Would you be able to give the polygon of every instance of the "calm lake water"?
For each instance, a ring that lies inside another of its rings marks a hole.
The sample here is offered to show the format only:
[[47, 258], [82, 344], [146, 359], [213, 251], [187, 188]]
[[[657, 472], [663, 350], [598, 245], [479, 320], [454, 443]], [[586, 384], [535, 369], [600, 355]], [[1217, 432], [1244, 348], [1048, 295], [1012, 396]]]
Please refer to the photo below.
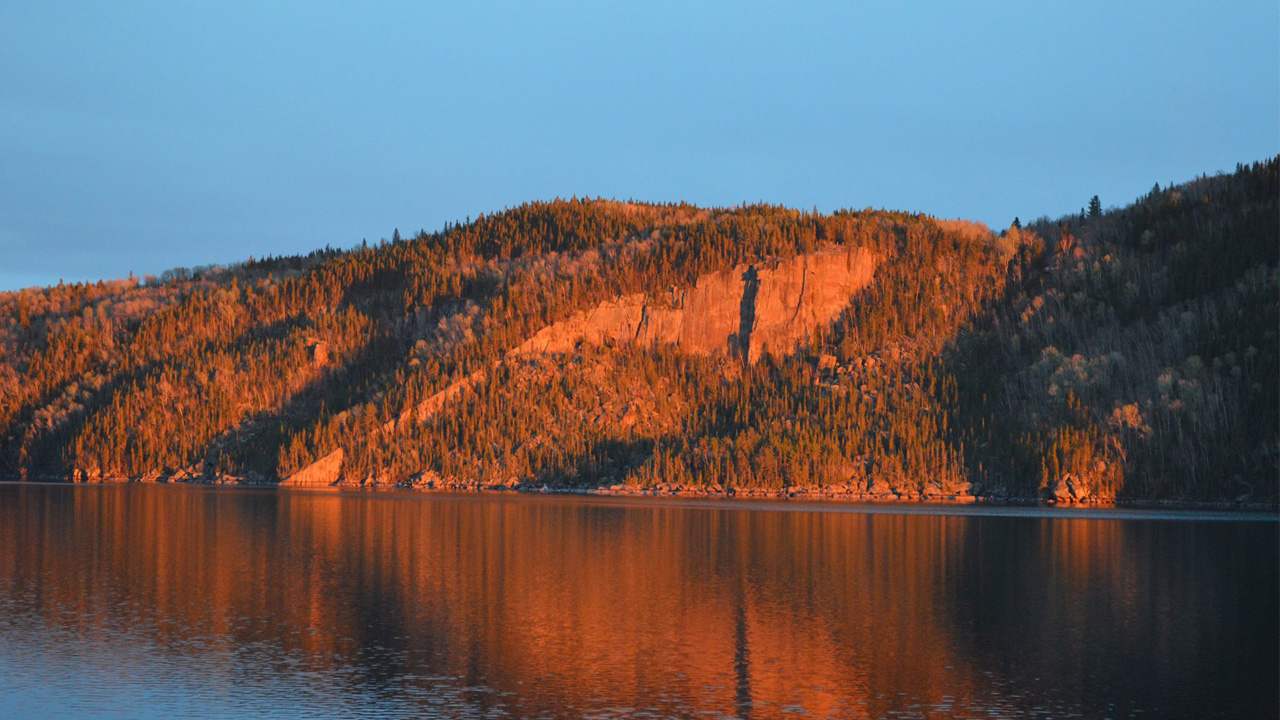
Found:
[[1277, 717], [1280, 688], [1280, 524], [1268, 520], [1128, 512], [1102, 519], [1041, 512], [896, 513], [835, 504], [634, 501], [576, 497], [354, 494], [152, 486], [85, 487], [0, 484], [0, 716], [25, 718], [322, 717], [560, 718], [661, 717], [969, 717]]

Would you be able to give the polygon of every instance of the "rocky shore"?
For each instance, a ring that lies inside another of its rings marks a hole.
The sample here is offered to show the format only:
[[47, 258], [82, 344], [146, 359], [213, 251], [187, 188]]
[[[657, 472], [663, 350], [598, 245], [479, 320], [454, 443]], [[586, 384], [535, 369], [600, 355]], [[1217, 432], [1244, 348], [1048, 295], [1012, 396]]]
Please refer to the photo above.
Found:
[[156, 474], [132, 478], [113, 478], [77, 476], [0, 477], [0, 482], [23, 482], [117, 485], [136, 483], [271, 488], [289, 490], [355, 492], [490, 493], [496, 494], [527, 493], [532, 494], [689, 499], [814, 501], [885, 505], [918, 506], [1072, 507], [1083, 509], [1145, 509], [1231, 511], [1280, 513], [1280, 503], [1256, 501], [1246, 497], [1228, 500], [1112, 498], [1026, 497], [993, 494], [953, 493], [908, 493], [860, 491], [848, 486], [824, 488], [746, 489], [716, 486], [698, 487], [666, 483], [648, 487], [620, 484], [598, 487], [521, 483], [513, 479], [504, 482], [476, 483], [446, 481], [435, 478], [397, 484], [374, 482], [325, 485], [291, 485], [266, 477], [212, 476], [180, 472], [166, 475]]

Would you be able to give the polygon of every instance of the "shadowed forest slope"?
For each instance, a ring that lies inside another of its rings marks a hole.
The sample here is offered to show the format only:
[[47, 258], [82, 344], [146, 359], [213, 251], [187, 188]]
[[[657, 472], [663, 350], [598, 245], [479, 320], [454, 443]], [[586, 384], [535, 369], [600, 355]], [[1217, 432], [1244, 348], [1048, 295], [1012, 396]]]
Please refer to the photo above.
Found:
[[1280, 161], [1273, 159], [1152, 192], [1125, 208], [1105, 210], [1096, 199], [1085, 212], [992, 232], [980, 224], [869, 210], [819, 214], [761, 205], [722, 209], [585, 200], [538, 202], [376, 245], [168, 273], [155, 277], [0, 293], [0, 475], [32, 479], [236, 481], [453, 487], [610, 487], [891, 497], [1037, 497], [1077, 502], [1162, 498], [1276, 500], [1280, 459], [1280, 267]]

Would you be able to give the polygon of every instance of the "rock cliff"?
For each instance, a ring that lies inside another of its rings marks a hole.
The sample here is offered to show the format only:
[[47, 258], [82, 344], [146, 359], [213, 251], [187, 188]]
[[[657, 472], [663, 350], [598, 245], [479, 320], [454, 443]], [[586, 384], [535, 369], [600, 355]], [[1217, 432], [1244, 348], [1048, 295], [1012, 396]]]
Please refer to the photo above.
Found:
[[[401, 414], [397, 420], [383, 424], [380, 430], [384, 433], [394, 432], [400, 425], [411, 421], [421, 422], [437, 412], [445, 405], [467, 390], [484, 381], [486, 374], [482, 371], [476, 371], [439, 391], [417, 405], [412, 409]], [[299, 470], [281, 481], [280, 485], [288, 487], [328, 487], [338, 483], [345, 454], [344, 448], [339, 447], [313, 463]]]
[[[851, 297], [870, 283], [879, 258], [866, 249], [841, 247], [798, 256], [787, 260], [746, 265], [700, 277], [693, 287], [665, 292], [630, 294], [546, 327], [510, 352], [511, 356], [571, 352], [579, 343], [632, 342], [644, 345], [671, 344], [695, 355], [729, 354], [753, 363], [765, 353], [788, 354], [817, 329], [833, 321], [847, 306]], [[480, 370], [438, 392], [381, 429], [392, 433], [400, 423], [424, 420], [466, 390], [483, 381], [486, 374]], [[340, 447], [282, 481], [283, 486], [322, 487], [338, 483], [345, 452]]]
[[645, 345], [672, 344], [689, 353], [703, 355], [726, 353], [753, 363], [766, 352], [786, 354], [821, 327], [833, 321], [844, 309], [853, 295], [871, 283], [878, 260], [874, 253], [861, 248], [842, 247], [794, 257], [788, 260], [737, 266], [731, 270], [702, 276], [691, 289], [627, 295], [544, 328], [514, 350], [513, 354], [558, 353], [570, 351], [580, 342], [634, 342]]

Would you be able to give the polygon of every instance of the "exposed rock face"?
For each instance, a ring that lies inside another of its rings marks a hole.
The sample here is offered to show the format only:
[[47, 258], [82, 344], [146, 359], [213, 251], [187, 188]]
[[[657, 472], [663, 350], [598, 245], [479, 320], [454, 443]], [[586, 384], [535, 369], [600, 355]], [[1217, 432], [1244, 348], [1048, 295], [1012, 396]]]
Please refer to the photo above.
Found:
[[[381, 431], [385, 433], [394, 431], [399, 424], [411, 421], [421, 422], [440, 410], [443, 406], [454, 399], [459, 395], [484, 380], [486, 376], [485, 371], [477, 371], [451, 384], [402, 414], [397, 420], [383, 424]], [[332, 486], [338, 483], [345, 454], [343, 448], [339, 447], [315, 462], [299, 470], [281, 481], [280, 486], [297, 487], [323, 487]]]
[[293, 474], [287, 478], [283, 479], [280, 485], [298, 487], [324, 487], [334, 485], [338, 479], [345, 454], [343, 449], [339, 447], [319, 460]]
[[765, 352], [786, 354], [821, 327], [833, 321], [848, 304], [850, 297], [870, 284], [879, 258], [862, 248], [838, 248], [800, 256], [775, 264], [752, 264], [701, 277], [692, 288], [664, 293], [627, 295], [545, 328], [513, 350], [513, 354], [570, 352], [580, 341], [601, 343], [605, 341], [672, 344], [689, 353], [703, 355], [726, 353], [754, 362]]
[[[700, 355], [729, 354], [753, 363], [766, 352], [788, 354], [817, 329], [831, 322], [846, 308], [851, 297], [870, 283], [879, 258], [866, 249], [842, 247], [795, 257], [772, 265], [760, 263], [700, 277], [694, 287], [662, 293], [627, 295], [547, 327], [511, 351], [511, 355], [569, 352], [580, 342], [600, 344], [607, 340], [651, 345], [660, 343], [677, 345], [682, 351]], [[424, 420], [466, 390], [485, 380], [485, 372], [479, 371], [448, 386], [381, 429], [391, 433], [399, 423]], [[338, 482], [345, 453], [339, 448], [280, 482], [285, 486], [332, 486]]]
[[1057, 503], [1068, 503], [1089, 502], [1091, 493], [1086, 482], [1072, 474], [1066, 474], [1049, 485], [1047, 496]]
[[326, 366], [330, 363], [332, 352], [330, 343], [318, 340], [310, 343], [309, 349], [313, 365], [317, 367], [322, 367]]

